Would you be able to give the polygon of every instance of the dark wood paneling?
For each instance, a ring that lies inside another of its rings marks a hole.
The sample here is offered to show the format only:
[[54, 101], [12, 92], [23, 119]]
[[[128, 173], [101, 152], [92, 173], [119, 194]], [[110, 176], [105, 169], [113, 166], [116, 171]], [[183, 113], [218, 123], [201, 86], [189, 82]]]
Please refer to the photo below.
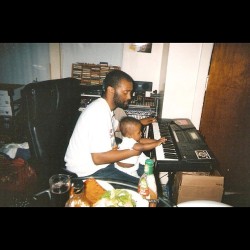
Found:
[[208, 85], [205, 96], [202, 114], [201, 118], [200, 131], [203, 134], [208, 145], [212, 149], [219, 161], [221, 171], [225, 178], [225, 188], [229, 190], [249, 189], [250, 185], [250, 43], [220, 43], [214, 45], [210, 68]]

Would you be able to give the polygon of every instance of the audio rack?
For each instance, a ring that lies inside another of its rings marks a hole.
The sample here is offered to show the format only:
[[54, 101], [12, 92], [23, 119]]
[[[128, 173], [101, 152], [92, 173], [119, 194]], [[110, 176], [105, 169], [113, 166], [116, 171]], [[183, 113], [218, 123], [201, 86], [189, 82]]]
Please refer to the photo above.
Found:
[[[132, 116], [138, 119], [149, 117], [157, 117], [159, 112], [158, 108], [159, 106], [159, 98], [152, 93], [150, 97], [146, 97], [146, 91], [152, 91], [152, 82], [138, 81], [134, 81], [134, 91], [127, 109], [123, 111], [129, 116]], [[90, 103], [101, 96], [102, 90], [102, 85], [81, 85], [81, 101], [79, 111], [83, 111]]]

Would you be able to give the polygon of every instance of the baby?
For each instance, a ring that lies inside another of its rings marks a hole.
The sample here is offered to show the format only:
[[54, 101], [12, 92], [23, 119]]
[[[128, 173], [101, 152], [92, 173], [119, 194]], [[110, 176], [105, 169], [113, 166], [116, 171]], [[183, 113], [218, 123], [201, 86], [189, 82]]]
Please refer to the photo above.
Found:
[[145, 160], [149, 158], [142, 151], [146, 151], [151, 150], [163, 143], [167, 140], [163, 137], [157, 140], [145, 138], [141, 138], [142, 134], [141, 130], [142, 126], [141, 122], [137, 119], [133, 117], [125, 116], [120, 121], [120, 131], [123, 137], [122, 143], [119, 146], [118, 150], [131, 149], [137, 150], [142, 152], [139, 156], [134, 156], [115, 163], [115, 167], [119, 170], [124, 172], [135, 177], [139, 178], [137, 171], [140, 164], [145, 165]]

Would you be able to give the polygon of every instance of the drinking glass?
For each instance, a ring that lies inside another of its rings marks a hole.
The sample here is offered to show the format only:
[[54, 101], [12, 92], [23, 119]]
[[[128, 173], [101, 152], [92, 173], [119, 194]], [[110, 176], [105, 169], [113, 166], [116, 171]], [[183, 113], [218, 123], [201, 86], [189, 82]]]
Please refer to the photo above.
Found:
[[57, 174], [52, 176], [51, 176], [49, 180], [50, 192], [51, 196], [52, 206], [57, 207], [64, 207], [66, 202], [69, 198], [69, 195], [71, 184], [70, 176], [69, 176], [65, 174]]

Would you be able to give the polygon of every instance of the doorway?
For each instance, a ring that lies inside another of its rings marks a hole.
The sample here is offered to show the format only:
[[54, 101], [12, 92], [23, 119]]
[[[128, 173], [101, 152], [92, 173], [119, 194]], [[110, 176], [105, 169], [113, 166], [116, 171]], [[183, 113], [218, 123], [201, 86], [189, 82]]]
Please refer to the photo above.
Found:
[[232, 191], [249, 192], [250, 184], [250, 43], [215, 43], [214, 45], [209, 73], [209, 77], [207, 89], [205, 95], [200, 124], [200, 132], [205, 138], [206, 142], [216, 156], [219, 162], [219, 169], [221, 173], [225, 178], [225, 191]]

